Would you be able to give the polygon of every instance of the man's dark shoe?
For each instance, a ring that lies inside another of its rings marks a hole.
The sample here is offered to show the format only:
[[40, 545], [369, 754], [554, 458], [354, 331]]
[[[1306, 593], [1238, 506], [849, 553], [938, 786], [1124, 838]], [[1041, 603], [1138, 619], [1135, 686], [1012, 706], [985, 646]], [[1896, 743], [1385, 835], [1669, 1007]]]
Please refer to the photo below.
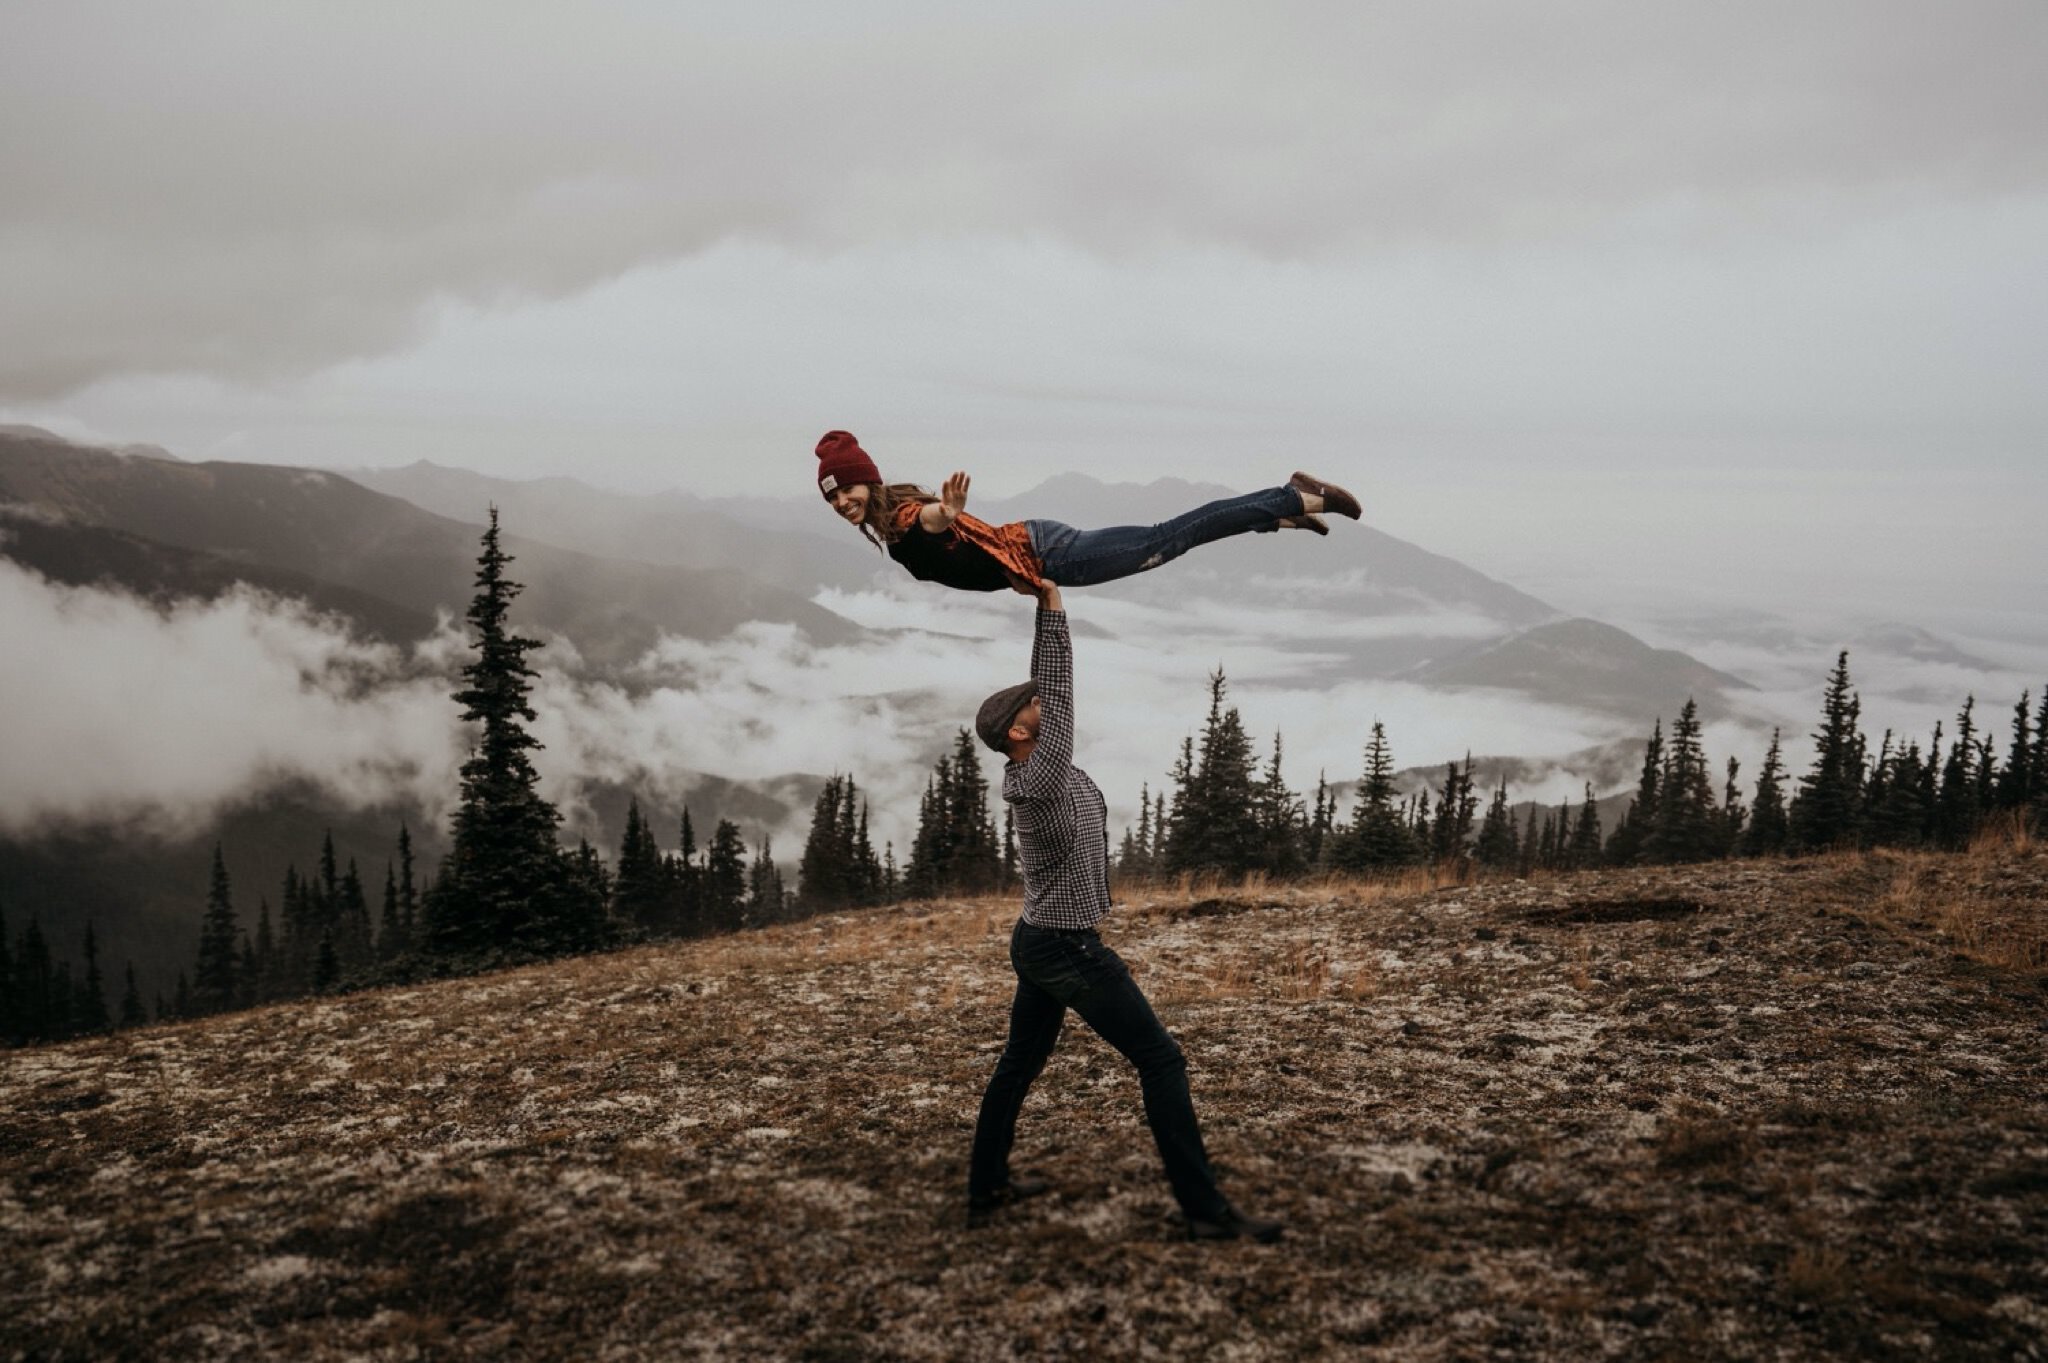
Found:
[[1190, 1217], [1188, 1223], [1191, 1238], [1198, 1240], [1222, 1240], [1248, 1238], [1260, 1243], [1271, 1243], [1279, 1239], [1285, 1231], [1284, 1222], [1249, 1216], [1227, 1206], [1215, 1220]]
[[1048, 1192], [1051, 1186], [1046, 1179], [1026, 1176], [1013, 1178], [1009, 1183], [984, 1195], [971, 1196], [969, 1200], [968, 1221], [970, 1226], [976, 1227], [986, 1224], [996, 1211], [1013, 1204]]
[[1291, 477], [1288, 485], [1298, 491], [1319, 496], [1323, 499], [1323, 510], [1357, 520], [1362, 517], [1362, 507], [1356, 498], [1344, 489], [1297, 471]]

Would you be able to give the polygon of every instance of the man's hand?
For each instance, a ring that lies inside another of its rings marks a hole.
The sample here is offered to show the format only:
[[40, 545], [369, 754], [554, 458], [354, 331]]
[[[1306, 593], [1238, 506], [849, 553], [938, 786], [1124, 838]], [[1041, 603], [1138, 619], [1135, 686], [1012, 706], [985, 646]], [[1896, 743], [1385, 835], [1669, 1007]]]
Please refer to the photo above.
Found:
[[1036, 597], [1042, 610], [1061, 611], [1063, 607], [1057, 584], [1042, 578], [1034, 580], [1014, 573], [1008, 573], [1012, 588], [1020, 594]]

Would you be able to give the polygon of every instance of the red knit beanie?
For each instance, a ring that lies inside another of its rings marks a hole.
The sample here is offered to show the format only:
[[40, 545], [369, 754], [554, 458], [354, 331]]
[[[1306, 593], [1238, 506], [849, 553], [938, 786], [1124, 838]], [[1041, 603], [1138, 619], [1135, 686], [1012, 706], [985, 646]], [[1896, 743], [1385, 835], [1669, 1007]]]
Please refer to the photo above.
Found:
[[818, 485], [822, 494], [828, 496], [839, 487], [860, 483], [880, 483], [882, 479], [877, 467], [852, 434], [841, 429], [826, 433], [818, 442], [816, 453], [819, 460]]

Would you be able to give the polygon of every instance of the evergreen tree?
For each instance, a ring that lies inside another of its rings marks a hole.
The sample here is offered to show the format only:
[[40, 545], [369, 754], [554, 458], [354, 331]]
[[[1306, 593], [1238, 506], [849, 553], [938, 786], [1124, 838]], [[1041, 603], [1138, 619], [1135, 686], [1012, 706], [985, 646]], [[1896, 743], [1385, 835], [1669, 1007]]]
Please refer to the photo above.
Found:
[[1860, 816], [1864, 771], [1865, 741], [1858, 728], [1861, 700], [1851, 688], [1846, 650], [1840, 653], [1825, 690], [1821, 728], [1813, 735], [1816, 746], [1813, 768], [1802, 778], [1788, 808], [1788, 845], [1795, 850], [1818, 850], [1854, 844], [1861, 839]]
[[97, 940], [92, 924], [88, 920], [83, 941], [84, 980], [73, 1001], [72, 1020], [74, 1030], [81, 1034], [94, 1034], [109, 1030], [110, 1020], [104, 994], [103, 981], [98, 962]]
[[1317, 788], [1306, 833], [1304, 850], [1306, 863], [1312, 867], [1326, 865], [1331, 848], [1335, 817], [1335, 800], [1326, 780], [1326, 770], [1319, 769]]
[[580, 909], [562, 925], [566, 929], [559, 949], [573, 951], [591, 950], [613, 943], [618, 937], [608, 909], [613, 895], [612, 880], [598, 851], [586, 838], [579, 838], [578, 848], [567, 860], [565, 898]]
[[1777, 855], [1785, 849], [1790, 834], [1783, 788], [1783, 770], [1779, 730], [1774, 728], [1772, 740], [1757, 780], [1748, 825], [1743, 835], [1741, 845], [1744, 854], [1752, 857]]
[[1539, 830], [1537, 806], [1532, 802], [1528, 808], [1520, 843], [1520, 854], [1516, 868], [1518, 875], [1526, 879], [1540, 866], [1550, 866], [1548, 845], [1554, 832], [1547, 809], [1544, 813], [1543, 825]]
[[1002, 874], [1001, 857], [987, 805], [987, 784], [982, 776], [972, 734], [962, 728], [957, 734], [953, 754], [939, 759], [920, 805], [919, 823], [904, 876], [905, 892], [917, 898], [943, 894], [980, 894], [994, 890]]
[[746, 847], [738, 826], [722, 817], [716, 824], [704, 871], [704, 908], [706, 921], [713, 931], [733, 931], [743, 926], [746, 895]]
[[1932, 782], [1915, 740], [1900, 748], [1890, 743], [1888, 734], [1871, 778], [1864, 816], [1865, 842], [1875, 846], [1912, 847], [1923, 844], [1933, 823]]
[[1969, 696], [1957, 717], [1957, 730], [1947, 760], [1942, 769], [1934, 813], [1935, 839], [1946, 848], [1958, 849], [1966, 845], [1976, 832], [1981, 816], [1979, 760], [1980, 756], [1974, 719], [1974, 696]]
[[772, 857], [771, 839], [765, 832], [748, 873], [746, 920], [750, 926], [763, 926], [783, 921], [787, 915], [783, 878]]
[[1002, 854], [988, 805], [989, 786], [982, 773], [976, 737], [964, 726], [956, 734], [953, 768], [954, 783], [950, 794], [951, 818], [956, 830], [956, 848], [949, 874], [955, 893], [985, 894], [997, 889], [1002, 877]]
[[2048, 684], [2044, 684], [2033, 724], [2033, 745], [2029, 759], [2031, 795], [2028, 807], [2037, 828], [2048, 831]]
[[1114, 862], [1114, 870], [1119, 880], [1137, 875], [1141, 860], [1136, 833], [1132, 826], [1126, 825]]
[[148, 1019], [141, 999], [133, 965], [131, 960], [125, 967], [125, 986], [120, 1005], [119, 1027], [123, 1029], [145, 1025]]
[[2034, 736], [2032, 731], [2030, 710], [2031, 692], [2023, 692], [2013, 714], [2011, 746], [1997, 788], [1996, 803], [1999, 808], [2010, 810], [2024, 809], [2032, 804], [2038, 779], [2034, 767]]
[[336, 941], [344, 973], [354, 975], [368, 965], [374, 953], [370, 920], [364, 888], [356, 860], [351, 857], [341, 883], [339, 904], [336, 919]]
[[375, 954], [379, 961], [388, 961], [403, 953], [404, 930], [399, 901], [396, 872], [391, 862], [387, 860]]
[[1428, 860], [1435, 843], [1435, 825], [1431, 813], [1430, 792], [1426, 788], [1416, 794], [1408, 806], [1408, 822], [1411, 843], [1418, 858]]
[[1447, 764], [1445, 781], [1437, 799], [1437, 814], [1432, 827], [1431, 854], [1438, 865], [1461, 868], [1468, 862], [1477, 802], [1470, 778], [1471, 758], [1468, 752], [1463, 769], [1455, 761]]
[[841, 778], [835, 773], [826, 780], [814, 802], [812, 820], [798, 864], [799, 901], [813, 912], [835, 909], [850, 902], [847, 886], [849, 868], [844, 865], [845, 849], [840, 846], [838, 838]]
[[193, 1007], [192, 992], [185, 972], [181, 970], [177, 973], [172, 1004], [172, 1016], [179, 1019], [185, 1019], [193, 1016]]
[[1507, 793], [1506, 777], [1504, 771], [1481, 820], [1473, 854], [1478, 864], [1490, 870], [1503, 871], [1511, 869], [1518, 859], [1520, 851]]
[[[408, 826], [402, 822], [398, 844], [399, 862], [398, 903], [401, 932], [398, 948], [400, 953], [410, 951], [414, 945], [419, 926], [418, 919], [419, 894], [416, 885], [413, 850]], [[263, 948], [259, 941], [259, 954]]]
[[[874, 853], [869, 833], [869, 805], [863, 798], [860, 803], [860, 815], [853, 845], [855, 859], [860, 869], [860, 896], [863, 903], [878, 903], [882, 882], [882, 868]], [[857, 791], [849, 775], [848, 788], [850, 793]]]
[[1276, 877], [1289, 877], [1299, 874], [1304, 864], [1307, 820], [1301, 801], [1286, 784], [1282, 772], [1283, 747], [1281, 734], [1276, 731], [1269, 766], [1253, 787], [1253, 809], [1259, 833], [1260, 849], [1258, 868]]
[[1732, 756], [1727, 759], [1721, 814], [1721, 846], [1716, 855], [1722, 857], [1735, 856], [1738, 851], [1748, 812], [1743, 804], [1738, 782], [1740, 766], [1739, 760]]
[[1228, 685], [1221, 668], [1210, 677], [1211, 704], [1196, 763], [1179, 780], [1168, 851], [1168, 866], [1171, 871], [1214, 871], [1241, 876], [1260, 865], [1262, 839], [1255, 804], [1255, 766], [1250, 742], [1237, 709], [1223, 705]]
[[281, 913], [284, 939], [279, 972], [279, 987], [272, 996], [279, 998], [297, 996], [310, 988], [313, 954], [318, 940], [306, 902], [306, 887], [298, 875], [295, 865], [288, 865], [281, 890]]
[[653, 835], [643, 819], [636, 798], [630, 801], [617, 861], [613, 904], [615, 913], [624, 922], [650, 936], [660, 936], [674, 930], [670, 921], [674, 897], [670, 873]]
[[1327, 861], [1335, 869], [1348, 872], [1370, 872], [1407, 864], [1415, 859], [1417, 846], [1397, 801], [1393, 780], [1394, 766], [1384, 724], [1375, 719], [1365, 748], [1358, 803], [1348, 826], [1331, 834]]
[[180, 1016], [216, 1013], [233, 1007], [237, 998], [236, 948], [239, 931], [231, 900], [230, 883], [221, 846], [217, 843], [213, 856], [208, 899], [201, 927], [194, 987], [189, 1004], [181, 1004]]
[[1597, 800], [1590, 782], [1585, 784], [1583, 798], [1568, 846], [1568, 864], [1574, 868], [1586, 868], [1598, 865], [1603, 857], [1604, 840]]
[[1724, 856], [1727, 843], [1703, 748], [1696, 702], [1689, 697], [1674, 725], [1664, 757], [1663, 768], [1655, 786], [1655, 802], [1636, 860], [1661, 863], [1688, 863]]
[[673, 918], [682, 934], [695, 935], [710, 931], [704, 912], [702, 867], [699, 862], [697, 845], [691, 813], [685, 804], [679, 827], [679, 848], [674, 864], [674, 903]]
[[453, 848], [435, 885], [427, 944], [441, 956], [506, 948], [523, 957], [585, 948], [603, 936], [604, 905], [591, 902], [587, 877], [577, 876], [555, 840], [561, 814], [538, 792], [538, 774], [528, 754], [542, 746], [525, 728], [537, 718], [527, 699], [535, 673], [524, 656], [541, 645], [508, 629], [509, 604], [522, 587], [503, 572], [512, 559], [500, 547], [497, 509], [492, 506], [467, 619], [474, 632], [475, 660], [462, 669], [466, 685], [452, 696], [463, 707], [462, 720], [482, 726], [478, 743], [461, 769], [461, 798], [454, 820]]
[[1606, 847], [1606, 858], [1613, 865], [1626, 865], [1640, 860], [1653, 829], [1657, 826], [1660, 790], [1664, 766], [1663, 736], [1660, 716], [1653, 726], [1653, 732], [1647, 744], [1637, 792], [1629, 807], [1625, 811]]
[[943, 865], [949, 857], [951, 829], [947, 826], [945, 797], [940, 785], [950, 779], [950, 758], [941, 757], [920, 801], [919, 817], [904, 875], [905, 893], [914, 898], [931, 898], [940, 892]]

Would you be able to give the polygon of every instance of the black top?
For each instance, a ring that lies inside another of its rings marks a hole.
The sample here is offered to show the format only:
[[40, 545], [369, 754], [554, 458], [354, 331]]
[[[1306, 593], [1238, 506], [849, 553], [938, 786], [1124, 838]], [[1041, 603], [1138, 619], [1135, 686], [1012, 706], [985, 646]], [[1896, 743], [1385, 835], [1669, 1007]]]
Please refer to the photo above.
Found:
[[986, 550], [949, 528], [937, 534], [930, 533], [914, 521], [900, 538], [886, 547], [889, 556], [904, 566], [916, 578], [968, 591], [994, 591], [1010, 589], [1012, 584], [1000, 562]]

